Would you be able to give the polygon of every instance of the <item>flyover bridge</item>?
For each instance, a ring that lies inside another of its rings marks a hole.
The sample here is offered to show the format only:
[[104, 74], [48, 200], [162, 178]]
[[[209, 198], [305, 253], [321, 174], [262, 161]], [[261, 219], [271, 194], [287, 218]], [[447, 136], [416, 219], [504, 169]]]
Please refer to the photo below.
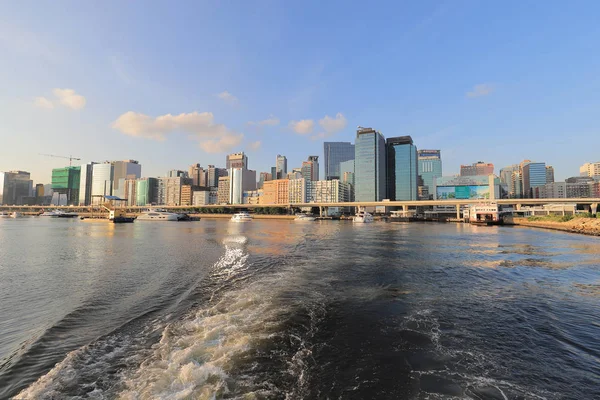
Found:
[[[285, 208], [290, 209], [308, 207], [319, 207], [321, 211], [331, 207], [375, 207], [379, 206], [399, 208], [406, 211], [411, 207], [431, 207], [435, 206], [456, 207], [457, 217], [460, 218], [460, 210], [462, 206], [486, 203], [493, 203], [503, 206], [513, 206], [517, 211], [523, 206], [531, 206], [551, 204], [573, 204], [587, 207], [592, 214], [597, 214], [600, 198], [576, 198], [562, 199], [552, 198], [554, 199], [505, 199], [483, 200], [474, 199], [432, 200], [408, 201], [385, 201], [363, 202], [297, 203], [275, 204], [224, 204], [202, 205], [168, 206], [169, 205], [152, 206], [168, 210], [190, 210], [202, 208], [207, 209], [219, 209], [250, 210], [257, 208]], [[37, 212], [47, 208], [58, 209], [66, 209], [76, 212], [88, 212], [93, 209], [97, 209], [102, 205], [92, 206], [10, 206], [0, 206], [0, 211]], [[151, 206], [122, 206], [129, 212], [135, 213], [147, 209]]]

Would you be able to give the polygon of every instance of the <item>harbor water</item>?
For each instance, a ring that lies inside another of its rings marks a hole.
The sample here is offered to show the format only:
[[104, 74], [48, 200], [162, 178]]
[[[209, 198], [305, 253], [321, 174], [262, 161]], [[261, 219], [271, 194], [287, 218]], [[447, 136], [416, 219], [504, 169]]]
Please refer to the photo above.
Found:
[[202, 399], [225, 398], [256, 399], [592, 399], [600, 397], [600, 238], [526, 228], [472, 226], [463, 224], [391, 223], [356, 224], [338, 221], [303, 222], [265, 220], [242, 223], [205, 219], [198, 222], [142, 222], [118, 225], [99, 222], [32, 217], [0, 220], [0, 398], [35, 399]]

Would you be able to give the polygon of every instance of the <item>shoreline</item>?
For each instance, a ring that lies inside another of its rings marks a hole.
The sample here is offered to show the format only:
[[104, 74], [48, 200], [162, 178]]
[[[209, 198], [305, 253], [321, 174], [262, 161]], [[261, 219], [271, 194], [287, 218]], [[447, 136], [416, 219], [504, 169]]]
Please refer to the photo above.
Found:
[[600, 237], [600, 218], [576, 218], [572, 220], [564, 222], [546, 221], [529, 221], [525, 218], [514, 218], [513, 226], [531, 227], [536, 228], [553, 230], [584, 235]]

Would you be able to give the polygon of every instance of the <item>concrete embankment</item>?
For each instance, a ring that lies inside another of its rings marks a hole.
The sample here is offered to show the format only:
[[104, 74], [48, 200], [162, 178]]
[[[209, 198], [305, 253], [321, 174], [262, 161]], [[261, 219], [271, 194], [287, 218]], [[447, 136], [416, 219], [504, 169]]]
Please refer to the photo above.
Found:
[[[292, 220], [296, 217], [293, 215], [270, 215], [252, 214], [253, 219], [275, 219]], [[188, 214], [192, 217], [208, 218], [223, 219], [231, 219], [232, 214]]]
[[600, 236], [600, 218], [576, 218], [566, 222], [544, 221], [530, 221], [526, 218], [514, 218], [514, 224], [520, 226], [532, 227], [557, 230], [566, 232], [583, 234], [596, 236]]

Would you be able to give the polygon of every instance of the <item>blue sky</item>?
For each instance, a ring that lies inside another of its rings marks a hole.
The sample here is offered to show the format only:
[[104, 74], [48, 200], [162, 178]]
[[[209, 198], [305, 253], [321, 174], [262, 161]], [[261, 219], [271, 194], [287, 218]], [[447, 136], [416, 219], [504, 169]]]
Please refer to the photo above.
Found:
[[500, 167], [529, 159], [553, 165], [558, 179], [576, 175], [581, 163], [600, 160], [600, 3], [595, 1], [522, 1], [490, 2], [461, 0], [442, 2], [291, 2], [279, 1], [75, 2], [25, 1], [0, 3], [0, 171], [18, 169], [31, 171], [35, 182], [49, 183], [51, 168], [67, 165], [64, 160], [44, 157], [37, 153], [80, 156], [85, 162], [132, 158], [141, 161], [143, 176], [160, 176], [172, 168], [185, 169], [192, 163], [224, 165], [226, 153], [243, 150], [249, 155], [249, 168], [269, 172], [277, 154], [287, 155], [289, 168], [297, 166], [309, 155], [323, 155], [323, 140], [354, 141], [356, 125], [374, 127], [387, 136], [411, 135], [418, 148], [442, 149], [444, 174], [457, 174], [460, 165], [482, 160]]

